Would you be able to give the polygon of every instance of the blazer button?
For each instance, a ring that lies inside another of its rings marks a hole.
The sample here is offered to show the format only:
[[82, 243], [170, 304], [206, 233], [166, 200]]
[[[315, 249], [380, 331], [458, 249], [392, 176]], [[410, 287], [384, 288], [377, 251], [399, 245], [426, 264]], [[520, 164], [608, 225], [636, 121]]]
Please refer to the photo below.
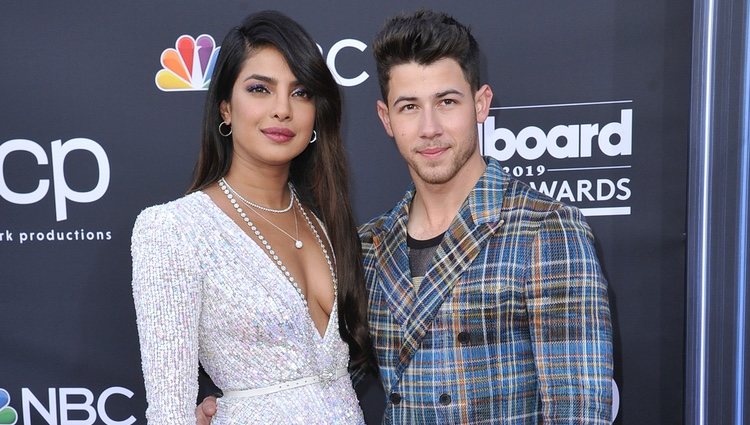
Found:
[[469, 344], [471, 340], [471, 338], [470, 333], [466, 331], [463, 331], [458, 334], [458, 339], [459, 343], [464, 344]]
[[400, 394], [398, 393], [392, 393], [389, 398], [392, 404], [397, 405], [399, 404], [402, 398]]
[[451, 399], [450, 395], [444, 393], [440, 395], [439, 400], [440, 404], [444, 405], [448, 405], [451, 403]]

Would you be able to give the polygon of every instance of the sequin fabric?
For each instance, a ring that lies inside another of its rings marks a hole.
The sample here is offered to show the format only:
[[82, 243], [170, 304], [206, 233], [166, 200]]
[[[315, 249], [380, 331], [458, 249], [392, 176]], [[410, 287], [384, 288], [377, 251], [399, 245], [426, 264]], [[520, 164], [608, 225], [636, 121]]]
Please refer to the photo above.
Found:
[[[198, 360], [222, 390], [242, 390], [269, 386], [314, 375], [326, 374], [348, 365], [348, 348], [339, 336], [336, 303], [324, 336], [319, 334], [301, 298], [283, 274], [258, 245], [202, 192], [196, 192], [175, 201], [146, 209], [137, 218], [132, 236], [133, 289], [148, 407], [145, 415], [151, 424], [195, 424], [195, 405], [198, 389]], [[321, 383], [255, 397], [219, 399], [218, 411], [211, 424], [364, 424], [362, 415], [350, 378], [346, 375], [327, 384]]]

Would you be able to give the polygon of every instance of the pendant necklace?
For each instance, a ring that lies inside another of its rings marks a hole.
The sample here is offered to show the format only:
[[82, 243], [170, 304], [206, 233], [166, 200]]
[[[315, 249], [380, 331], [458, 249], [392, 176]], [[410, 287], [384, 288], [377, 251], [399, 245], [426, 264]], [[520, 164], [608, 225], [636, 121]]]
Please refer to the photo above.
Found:
[[[231, 189], [227, 184], [225, 179], [221, 178], [218, 183], [220, 188], [237, 212], [266, 250], [271, 258], [283, 273], [301, 298], [306, 308], [308, 307], [307, 300], [299, 286], [292, 275], [257, 227], [250, 219], [235, 198], [236, 192]], [[294, 194], [294, 188], [290, 185], [292, 197], [296, 202], [304, 218], [320, 247], [323, 254], [331, 275], [335, 301], [337, 298], [337, 279], [334, 267], [335, 257], [332, 259], [323, 241], [299, 200]], [[296, 248], [301, 248], [301, 241], [297, 240], [300, 244], [299, 246], [295, 243]], [[326, 233], [326, 238], [329, 244], [331, 243]]]
[[221, 178], [219, 182], [220, 187], [235, 208], [245, 220], [246, 214], [241, 209], [234, 198], [235, 197], [239, 198], [243, 203], [254, 211], [260, 217], [288, 237], [294, 241], [295, 248], [300, 249], [303, 247], [303, 242], [300, 240], [296, 210], [293, 210], [295, 227], [296, 237], [293, 236], [267, 218], [258, 211], [258, 209], [274, 213], [279, 213], [288, 212], [294, 206], [295, 195], [290, 184], [290, 203], [288, 207], [278, 210], [262, 206], [247, 200], [243, 197], [233, 188], [228, 183], [225, 178]]

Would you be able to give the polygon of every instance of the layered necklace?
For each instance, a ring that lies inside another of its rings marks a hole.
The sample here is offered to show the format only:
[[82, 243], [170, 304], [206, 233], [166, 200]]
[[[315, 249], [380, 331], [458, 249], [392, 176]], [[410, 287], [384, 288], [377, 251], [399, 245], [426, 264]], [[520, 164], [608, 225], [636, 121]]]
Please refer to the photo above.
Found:
[[[260, 231], [240, 205], [237, 199], [248, 207], [254, 210], [256, 214], [294, 241], [295, 248], [301, 249], [303, 244], [299, 237], [295, 204], [299, 209], [305, 221], [319, 244], [329, 269], [331, 275], [334, 294], [334, 300], [337, 299], [337, 279], [333, 264], [336, 259], [332, 260], [320, 236], [295, 193], [294, 187], [289, 182], [290, 196], [290, 204], [283, 209], [274, 209], [251, 202], [243, 197], [229, 185], [225, 178], [221, 178], [217, 184], [240, 216], [263, 246], [270, 256], [292, 285], [301, 298], [306, 308], [309, 306], [301, 289], [278, 255]], [[258, 210], [279, 214], [292, 210], [294, 214], [296, 237], [294, 237], [261, 214]], [[331, 243], [326, 233], [326, 238], [330, 246]]]
[[[220, 187], [223, 185], [227, 187], [221, 189], [228, 195], [233, 195], [230, 201], [235, 197], [240, 199], [246, 206], [254, 210], [257, 215], [294, 241], [294, 245], [297, 249], [301, 249], [303, 247], [303, 243], [299, 237], [299, 232], [297, 220], [296, 210], [293, 211], [296, 237], [294, 237], [260, 213], [259, 209], [270, 213], [279, 214], [288, 212], [293, 206], [295, 198], [295, 194], [290, 182], [288, 186], [290, 190], [290, 201], [288, 206], [282, 209], [274, 209], [257, 204], [246, 199], [240, 194], [223, 178], [219, 182]], [[240, 212], [241, 217], [245, 212]], [[236, 206], [236, 201], [232, 204]], [[226, 193], [228, 189], [230, 193]], [[243, 220], [247, 217], [243, 216]]]

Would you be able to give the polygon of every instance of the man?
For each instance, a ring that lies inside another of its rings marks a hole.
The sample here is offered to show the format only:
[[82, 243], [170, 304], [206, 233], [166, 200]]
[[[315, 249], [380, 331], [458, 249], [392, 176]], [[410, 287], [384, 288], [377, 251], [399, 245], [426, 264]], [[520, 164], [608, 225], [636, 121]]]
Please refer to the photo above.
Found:
[[611, 331], [606, 284], [596, 258], [591, 233], [578, 210], [546, 197], [502, 172], [499, 162], [479, 154], [477, 124], [487, 117], [493, 94], [489, 86], [479, 84], [479, 47], [467, 28], [445, 14], [423, 11], [390, 19], [375, 39], [374, 48], [383, 100], [377, 102], [377, 114], [405, 160], [414, 185], [393, 209], [360, 227], [369, 303], [369, 326], [387, 399], [384, 422], [400, 424], [463, 423], [484, 424], [610, 424], [612, 360]]

